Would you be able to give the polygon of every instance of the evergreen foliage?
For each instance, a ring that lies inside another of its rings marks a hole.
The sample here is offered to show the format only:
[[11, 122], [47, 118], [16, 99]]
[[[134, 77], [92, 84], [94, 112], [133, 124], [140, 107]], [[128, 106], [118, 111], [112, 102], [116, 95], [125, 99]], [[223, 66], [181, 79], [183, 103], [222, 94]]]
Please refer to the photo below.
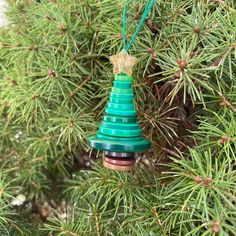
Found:
[[[134, 83], [139, 120], [145, 136], [151, 140], [153, 148], [147, 153], [138, 155], [137, 169], [130, 173], [116, 172], [105, 169], [101, 165], [102, 154], [89, 149], [86, 143], [86, 138], [95, 133], [102, 115], [113, 80], [112, 67], [107, 57], [122, 50], [122, 12], [125, 1], [99, 0], [62, 0], [22, 1], [12, 1], [9, 12], [10, 24], [8, 28], [2, 29], [0, 35], [0, 150], [1, 154], [0, 195], [0, 235], [63, 235], [67, 236], [90, 235], [104, 236], [113, 235], [157, 235], [170, 236], [236, 235], [236, 165], [236, 121], [236, 5], [234, 0], [158, 0], [130, 51], [139, 61], [135, 68]], [[145, 5], [145, 0], [130, 1], [128, 9], [128, 38], [132, 35], [137, 26]]]

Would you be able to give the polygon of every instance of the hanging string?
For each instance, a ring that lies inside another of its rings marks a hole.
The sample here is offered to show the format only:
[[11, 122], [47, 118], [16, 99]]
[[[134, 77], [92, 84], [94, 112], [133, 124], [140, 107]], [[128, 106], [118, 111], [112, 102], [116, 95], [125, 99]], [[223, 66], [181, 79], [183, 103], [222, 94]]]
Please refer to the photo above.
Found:
[[126, 1], [123, 11], [123, 49], [127, 50], [127, 35], [126, 37], [127, 33], [127, 19], [126, 21], [127, 15], [127, 1]]
[[149, 0], [145, 8], [144, 12], [137, 28], [134, 33], [134, 34], [131, 39], [128, 45], [127, 44], [127, 4], [127, 0], [123, 10], [123, 49], [127, 51], [128, 53], [128, 51], [131, 47], [136, 37], [139, 33], [139, 32], [142, 27], [144, 23], [155, 2], [155, 0]]

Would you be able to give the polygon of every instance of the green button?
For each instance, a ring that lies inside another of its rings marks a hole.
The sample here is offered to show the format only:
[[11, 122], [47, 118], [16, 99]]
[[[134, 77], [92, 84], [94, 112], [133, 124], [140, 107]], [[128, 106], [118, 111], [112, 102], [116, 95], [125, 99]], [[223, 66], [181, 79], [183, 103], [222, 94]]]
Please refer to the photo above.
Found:
[[122, 110], [118, 110], [110, 108], [106, 108], [105, 111], [106, 113], [111, 115], [126, 116], [136, 116], [137, 114], [138, 113], [134, 110], [128, 110], [126, 111]]
[[130, 89], [132, 86], [132, 82], [130, 81], [114, 81], [114, 87], [122, 89]]
[[102, 123], [102, 127], [112, 128], [117, 129], [135, 130], [140, 130], [139, 125], [136, 123], [125, 123], [109, 122], [105, 121], [103, 122]]
[[125, 94], [115, 93], [111, 92], [110, 95], [110, 97], [123, 98], [127, 99], [131, 99], [132, 98], [133, 99], [134, 98], [134, 94], [133, 93], [131, 94]]
[[132, 142], [137, 141], [139, 141], [144, 138], [140, 136], [138, 137], [116, 137], [104, 135], [98, 132], [97, 131], [96, 138], [106, 140], [117, 141], [121, 141], [125, 142], [134, 141]]
[[130, 103], [132, 104], [126, 104], [112, 103], [109, 102], [107, 106], [108, 107], [113, 109], [126, 110], [134, 110], [135, 108], [134, 109], [134, 104]]
[[95, 136], [88, 138], [88, 142], [91, 147], [96, 149], [99, 150], [104, 151], [123, 152], [143, 152], [149, 149], [151, 144], [150, 141], [141, 137], [139, 140], [133, 141], [129, 141], [123, 140], [125, 141], [106, 140], [98, 138]]
[[111, 136], [122, 137], [135, 137], [140, 136], [141, 132], [141, 131], [137, 129], [138, 130], [124, 130], [111, 128], [107, 128], [102, 126], [99, 127], [99, 132], [105, 135]]
[[103, 116], [103, 121], [111, 122], [124, 123], [133, 123], [137, 122], [137, 118], [135, 116], [133, 117], [116, 116], [113, 115], [107, 115]]
[[133, 98], [127, 98], [129, 99], [123, 98], [122, 98], [110, 96], [109, 101], [109, 102], [114, 103], [128, 104], [133, 103]]
[[124, 95], [129, 94], [133, 93], [133, 89], [132, 88], [128, 89], [122, 89], [114, 87], [112, 88], [112, 92], [120, 94], [126, 94]]
[[123, 80], [128, 81], [126, 80], [131, 81], [133, 80], [133, 77], [132, 76], [124, 75], [115, 75], [115, 80], [120, 80], [125, 81]]

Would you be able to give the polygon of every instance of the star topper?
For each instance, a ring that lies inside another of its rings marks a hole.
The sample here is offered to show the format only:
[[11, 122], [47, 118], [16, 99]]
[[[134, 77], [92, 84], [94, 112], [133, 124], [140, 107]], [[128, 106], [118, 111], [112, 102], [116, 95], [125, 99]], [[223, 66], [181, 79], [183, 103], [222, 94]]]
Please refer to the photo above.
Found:
[[110, 60], [114, 67], [113, 68], [113, 73], [116, 74], [124, 73], [128, 75], [132, 75], [132, 69], [135, 64], [136, 64], [137, 60], [137, 58], [133, 56], [130, 56], [127, 52], [127, 51], [123, 49], [121, 52], [115, 55], [109, 57]]

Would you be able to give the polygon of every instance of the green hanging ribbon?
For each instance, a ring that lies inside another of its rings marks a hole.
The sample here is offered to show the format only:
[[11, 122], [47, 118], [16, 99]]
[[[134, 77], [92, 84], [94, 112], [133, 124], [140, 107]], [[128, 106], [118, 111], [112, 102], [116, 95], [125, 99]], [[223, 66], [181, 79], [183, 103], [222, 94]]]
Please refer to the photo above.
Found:
[[127, 44], [127, 5], [128, 5], [126, 0], [126, 3], [124, 7], [123, 14], [123, 49], [127, 51], [128, 53], [128, 51], [131, 47], [135, 39], [144, 23], [145, 20], [152, 8], [155, 2], [155, 0], [149, 0], [145, 8], [144, 12], [137, 28], [128, 45]]

